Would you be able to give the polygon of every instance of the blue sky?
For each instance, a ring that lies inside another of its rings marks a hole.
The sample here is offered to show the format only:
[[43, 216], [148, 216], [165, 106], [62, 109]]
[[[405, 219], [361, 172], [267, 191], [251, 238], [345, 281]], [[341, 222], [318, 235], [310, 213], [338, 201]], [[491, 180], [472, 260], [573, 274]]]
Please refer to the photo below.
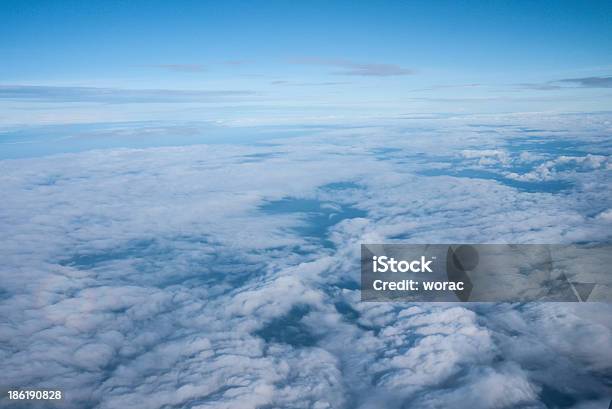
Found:
[[[612, 4], [608, 2], [449, 2], [322, 2], [192, 2], [134, 1], [126, 2], [28, 1], [5, 1], [0, 4], [0, 109], [4, 110], [0, 123], [77, 122], [92, 120], [192, 119], [269, 118], [334, 115], [348, 117], [367, 115], [379, 116], [418, 113], [470, 113], [544, 111], [564, 112], [609, 110], [612, 106]], [[168, 90], [171, 96], [153, 98], [146, 92], [135, 97], [133, 90]], [[201, 93], [197, 95], [176, 95], [177, 90]]]

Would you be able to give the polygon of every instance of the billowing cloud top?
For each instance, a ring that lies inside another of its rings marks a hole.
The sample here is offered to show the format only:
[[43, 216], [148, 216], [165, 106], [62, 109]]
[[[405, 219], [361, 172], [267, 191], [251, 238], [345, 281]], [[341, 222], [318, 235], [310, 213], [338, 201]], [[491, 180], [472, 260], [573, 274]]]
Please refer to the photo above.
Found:
[[446, 121], [424, 119], [384, 126], [305, 128], [299, 137], [285, 138], [276, 130], [269, 143], [102, 150], [0, 162], [0, 185], [3, 195], [0, 217], [1, 290], [0, 295], [0, 386], [64, 389], [64, 408], [246, 408], [277, 407], [309, 408], [570, 407], [575, 409], [607, 405], [612, 357], [611, 306], [593, 304], [447, 305], [358, 302], [359, 242], [514, 242], [533, 243], [610, 240], [612, 200], [609, 187], [609, 116], [582, 116], [474, 118]]

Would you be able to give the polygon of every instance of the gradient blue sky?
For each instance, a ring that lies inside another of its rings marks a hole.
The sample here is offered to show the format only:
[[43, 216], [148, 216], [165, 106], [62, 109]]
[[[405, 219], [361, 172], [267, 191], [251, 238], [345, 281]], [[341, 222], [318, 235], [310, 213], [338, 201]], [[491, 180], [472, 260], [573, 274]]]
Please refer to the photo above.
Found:
[[212, 119], [301, 118], [333, 115], [348, 117], [356, 115], [384, 116], [417, 113], [470, 113], [548, 111], [563, 112], [612, 110], [612, 2], [522, 1], [336, 2], [156, 1], [3, 1], [0, 5], [0, 113], [0, 124], [39, 122], [79, 122], [92, 120], [167, 119]]

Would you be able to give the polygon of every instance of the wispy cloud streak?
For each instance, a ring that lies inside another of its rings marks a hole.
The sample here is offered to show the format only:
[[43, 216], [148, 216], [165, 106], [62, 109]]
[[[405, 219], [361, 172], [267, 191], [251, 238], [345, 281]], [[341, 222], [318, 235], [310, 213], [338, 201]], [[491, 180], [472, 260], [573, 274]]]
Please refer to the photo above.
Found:
[[206, 71], [206, 66], [199, 64], [156, 64], [150, 65], [148, 67], [164, 69], [169, 71], [180, 72], [201, 72]]
[[550, 90], [575, 89], [578, 88], [612, 88], [612, 76], [595, 76], [591, 77], [572, 78], [550, 81], [542, 83], [528, 83], [520, 84], [520, 86], [528, 89], [549, 91]]
[[216, 102], [230, 98], [240, 98], [254, 95], [254, 91], [242, 90], [187, 90], [165, 89], [133, 89], [111, 88], [85, 87], [45, 86], [13, 85], [0, 85], [0, 100], [21, 100], [45, 102], [89, 102], [112, 103], [163, 103], [200, 102]]
[[566, 79], [561, 80], [558, 82], [574, 84], [581, 87], [590, 88], [612, 88], [612, 76], [603, 77], [589, 77]]
[[396, 64], [376, 63], [362, 63], [341, 59], [304, 58], [292, 61], [296, 64], [313, 65], [318, 65], [334, 67], [341, 69], [341, 70], [332, 72], [332, 74], [340, 75], [363, 76], [371, 76], [384, 77], [410, 75], [414, 74], [414, 70], [402, 67]]

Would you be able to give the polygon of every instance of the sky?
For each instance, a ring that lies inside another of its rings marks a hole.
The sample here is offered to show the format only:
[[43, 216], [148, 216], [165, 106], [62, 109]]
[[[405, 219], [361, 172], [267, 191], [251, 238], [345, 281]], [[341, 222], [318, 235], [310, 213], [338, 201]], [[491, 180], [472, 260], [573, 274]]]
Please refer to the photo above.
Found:
[[167, 119], [234, 121], [303, 122], [311, 118], [407, 115], [417, 113], [591, 112], [612, 109], [612, 47], [612, 3], [604, 1], [576, 2], [541, 1], [489, 2], [476, 1], [388, 2], [294, 2], [120, 1], [98, 2], [58, 1], [6, 1], [0, 3], [0, 109], [0, 125]]
[[[479, 243], [564, 244], [612, 242], [611, 142], [612, 128], [612, 2], [270, 1], [4, 1], [0, 1], [0, 360], [0, 388], [63, 389], [62, 402], [30, 402], [32, 408], [182, 408], [205, 409], [456, 408], [594, 409], [608, 407], [612, 392], [612, 303], [361, 303], [359, 253], [361, 243]], [[0, 396], [0, 407], [17, 408], [22, 405]], [[592, 290], [610, 294], [609, 280]]]

